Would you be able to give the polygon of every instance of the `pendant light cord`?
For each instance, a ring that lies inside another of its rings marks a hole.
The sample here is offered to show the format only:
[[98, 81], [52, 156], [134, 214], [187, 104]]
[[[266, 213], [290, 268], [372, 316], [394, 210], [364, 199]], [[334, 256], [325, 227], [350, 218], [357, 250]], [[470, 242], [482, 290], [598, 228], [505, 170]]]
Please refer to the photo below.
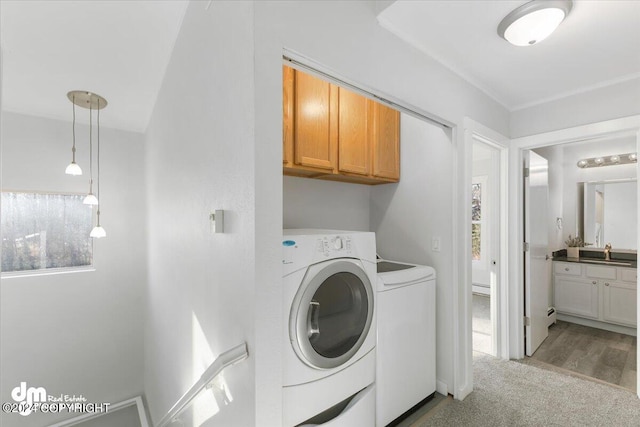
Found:
[[97, 122], [97, 194], [98, 199], [97, 216], [98, 226], [100, 226], [100, 202], [101, 198], [100, 191], [100, 101], [98, 98]]
[[75, 155], [76, 151], [75, 140], [75, 94], [72, 98], [72, 109], [73, 113], [72, 130], [73, 145], [72, 146], [72, 163], [75, 163]]
[[89, 99], [90, 121], [90, 188], [89, 192], [91, 195], [92, 191], [93, 179], [92, 167], [93, 163], [92, 144], [92, 111], [91, 98]]

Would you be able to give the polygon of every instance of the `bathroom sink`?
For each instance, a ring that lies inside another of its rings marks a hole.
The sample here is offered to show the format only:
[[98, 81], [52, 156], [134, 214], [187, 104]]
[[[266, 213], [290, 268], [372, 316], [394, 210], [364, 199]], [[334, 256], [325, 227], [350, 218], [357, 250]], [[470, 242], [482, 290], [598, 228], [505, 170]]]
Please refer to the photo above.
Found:
[[581, 258], [581, 262], [582, 261], [586, 263], [593, 263], [609, 265], [626, 266], [630, 266], [633, 264], [629, 261], [615, 261], [611, 260], [593, 259]]

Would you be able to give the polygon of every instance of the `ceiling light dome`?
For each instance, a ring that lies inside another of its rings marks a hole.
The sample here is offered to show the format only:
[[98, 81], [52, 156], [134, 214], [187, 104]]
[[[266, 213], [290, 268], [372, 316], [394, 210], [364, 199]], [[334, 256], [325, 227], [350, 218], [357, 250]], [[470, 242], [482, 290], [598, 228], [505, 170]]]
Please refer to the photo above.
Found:
[[556, 29], [569, 13], [572, 7], [572, 0], [533, 0], [523, 5], [509, 13], [500, 23], [498, 27], [498, 34], [503, 38], [512, 44], [518, 46], [527, 46], [535, 44], [545, 39]]

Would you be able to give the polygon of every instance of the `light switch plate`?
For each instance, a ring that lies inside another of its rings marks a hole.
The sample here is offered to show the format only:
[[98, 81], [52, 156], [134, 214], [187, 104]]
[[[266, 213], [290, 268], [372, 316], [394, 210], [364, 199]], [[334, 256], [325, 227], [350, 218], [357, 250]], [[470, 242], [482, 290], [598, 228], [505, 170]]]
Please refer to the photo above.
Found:
[[440, 252], [441, 250], [441, 241], [440, 237], [433, 237], [432, 240], [432, 251], [435, 252]]
[[212, 233], [224, 233], [224, 210], [215, 210], [215, 212], [210, 214], [211, 228]]

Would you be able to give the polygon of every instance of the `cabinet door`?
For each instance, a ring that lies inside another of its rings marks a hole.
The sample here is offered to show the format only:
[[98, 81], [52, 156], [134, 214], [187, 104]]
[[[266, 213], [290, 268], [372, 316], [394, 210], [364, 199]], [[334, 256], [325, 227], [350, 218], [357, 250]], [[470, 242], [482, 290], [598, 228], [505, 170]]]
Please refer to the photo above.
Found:
[[374, 133], [373, 138], [373, 148], [372, 152], [373, 162], [373, 169], [372, 174], [376, 177], [394, 180], [399, 180], [400, 176], [400, 112], [376, 102], [370, 101], [373, 105], [373, 112], [374, 120], [373, 129]]
[[294, 153], [295, 163], [299, 165], [333, 171], [336, 167], [338, 128], [337, 124], [338, 110], [337, 106], [338, 96], [338, 87], [310, 75], [300, 72], [296, 72], [294, 86], [295, 90], [294, 113]]
[[294, 128], [294, 93], [295, 71], [291, 68], [283, 65], [283, 165], [290, 167], [293, 165], [293, 150]]
[[554, 281], [555, 306], [559, 312], [597, 319], [598, 317], [598, 297], [599, 291], [598, 282], [594, 280], [569, 278], [556, 275]]
[[343, 88], [339, 88], [339, 140], [338, 144], [339, 148], [339, 171], [367, 176], [370, 170], [370, 158], [371, 120], [370, 103], [368, 99], [360, 95]]
[[607, 321], [635, 327], [637, 323], [636, 311], [637, 307], [637, 290], [636, 285], [608, 281], [603, 283], [603, 320]]

